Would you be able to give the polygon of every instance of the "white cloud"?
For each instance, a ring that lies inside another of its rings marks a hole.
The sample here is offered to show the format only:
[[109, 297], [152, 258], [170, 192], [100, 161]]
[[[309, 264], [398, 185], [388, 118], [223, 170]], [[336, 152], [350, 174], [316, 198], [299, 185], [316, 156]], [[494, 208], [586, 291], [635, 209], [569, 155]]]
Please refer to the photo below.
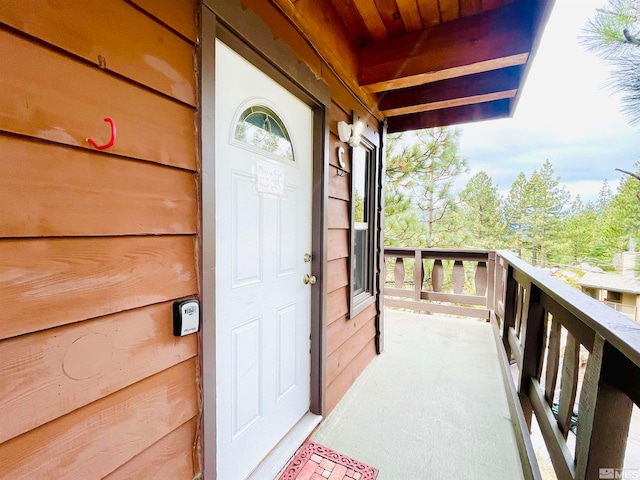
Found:
[[539, 168], [546, 159], [550, 160], [556, 172], [571, 192], [589, 200], [594, 198], [604, 180], [615, 181], [622, 175], [614, 171], [616, 167], [631, 170], [635, 161], [640, 158], [640, 133], [638, 128], [629, 126], [620, 109], [619, 96], [613, 95], [604, 87], [608, 77], [608, 67], [578, 41], [586, 21], [605, 1], [557, 0], [531, 68], [513, 118], [464, 125], [460, 152], [467, 157], [472, 174], [484, 169], [502, 189], [507, 190], [518, 173], [522, 170], [527, 176], [535, 168]]

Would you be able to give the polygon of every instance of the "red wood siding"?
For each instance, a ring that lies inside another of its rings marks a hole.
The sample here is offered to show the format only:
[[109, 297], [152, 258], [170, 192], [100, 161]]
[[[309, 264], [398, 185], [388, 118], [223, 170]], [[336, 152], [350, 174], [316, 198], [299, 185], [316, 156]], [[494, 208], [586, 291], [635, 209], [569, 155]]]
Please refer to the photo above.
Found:
[[[193, 448], [198, 441], [199, 399], [198, 341], [195, 335], [179, 338], [172, 336], [172, 304], [175, 299], [197, 296], [196, 236], [198, 223], [195, 46], [197, 35], [194, 1], [130, 1], [69, 0], [62, 2], [10, 0], [0, 3], [0, 235], [0, 399], [0, 478], [143, 478], [192, 479], [201, 469]], [[112, 148], [100, 153], [85, 140], [89, 136], [104, 144], [111, 134], [104, 117], [115, 119], [118, 139]]]

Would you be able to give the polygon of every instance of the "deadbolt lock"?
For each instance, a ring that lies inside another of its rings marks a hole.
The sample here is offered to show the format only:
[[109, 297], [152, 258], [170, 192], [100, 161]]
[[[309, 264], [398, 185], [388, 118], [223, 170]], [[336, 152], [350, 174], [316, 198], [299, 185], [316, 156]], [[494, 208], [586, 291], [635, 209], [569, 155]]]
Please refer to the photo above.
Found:
[[307, 263], [311, 262], [312, 258], [312, 255], [309, 253], [305, 253], [303, 258], [305, 263]]

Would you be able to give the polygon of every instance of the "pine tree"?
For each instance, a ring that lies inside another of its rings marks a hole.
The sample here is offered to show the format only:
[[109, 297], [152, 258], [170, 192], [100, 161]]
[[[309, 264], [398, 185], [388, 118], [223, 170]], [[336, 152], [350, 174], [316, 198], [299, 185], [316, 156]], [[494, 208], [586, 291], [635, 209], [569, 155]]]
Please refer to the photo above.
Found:
[[384, 225], [386, 246], [401, 246], [422, 247], [426, 246], [426, 232], [424, 223], [420, 219], [416, 210], [412, 208], [410, 196], [402, 193], [391, 185], [387, 184], [385, 191], [385, 220]]
[[560, 186], [560, 178], [556, 176], [550, 162], [546, 160], [539, 173], [535, 169], [526, 185], [526, 216], [529, 229], [528, 239], [532, 254], [532, 264], [536, 266], [538, 252], [540, 256], [540, 265], [545, 268], [547, 258], [553, 251], [553, 247], [560, 235], [561, 229], [561, 223], [566, 205], [570, 197], [565, 188]]
[[[640, 183], [637, 179], [630, 176], [626, 176], [621, 182], [617, 192], [612, 197], [602, 214], [601, 221], [601, 229], [605, 246], [611, 258], [616, 253], [624, 251], [628, 248], [629, 242], [632, 238], [637, 241], [640, 237]], [[637, 162], [635, 166], [636, 173], [640, 172], [640, 162]]]
[[526, 203], [525, 192], [527, 184], [527, 180], [524, 173], [520, 172], [512, 184], [506, 199], [505, 204], [504, 213], [507, 230], [507, 238], [511, 247], [515, 249], [519, 257], [522, 257], [523, 252], [524, 240], [528, 235], [526, 219]]
[[623, 92], [623, 109], [627, 114], [631, 124], [636, 124], [640, 122], [640, 3], [636, 0], [608, 0], [607, 6], [597, 10], [593, 18], [588, 21], [585, 30], [585, 35], [582, 40], [588, 47], [611, 65], [612, 69], [610, 86], [614, 91]]
[[[453, 191], [453, 185], [456, 178], [466, 170], [466, 161], [458, 152], [460, 130], [445, 128], [433, 128], [391, 137], [388, 145], [387, 156], [387, 188], [385, 196], [392, 203], [389, 207], [389, 215], [396, 215], [396, 219], [387, 219], [387, 223], [391, 222], [389, 229], [385, 228], [385, 235], [399, 241], [398, 234], [413, 238], [417, 236], [422, 241], [421, 246], [431, 247], [436, 245], [445, 246], [453, 246], [459, 243], [459, 232], [460, 226], [453, 221], [453, 214], [458, 208], [456, 196]], [[412, 209], [402, 209], [402, 214], [394, 203], [407, 200], [409, 198]], [[419, 229], [415, 219], [416, 214], [425, 228]]]
[[598, 199], [596, 203], [596, 210], [599, 214], [605, 211], [609, 204], [613, 195], [611, 188], [607, 180], [605, 179], [601, 188], [598, 194]]
[[502, 200], [495, 185], [486, 172], [481, 171], [469, 180], [460, 196], [462, 208], [461, 220], [464, 224], [468, 238], [465, 243], [470, 247], [479, 248], [490, 248], [494, 249], [501, 248], [505, 245], [506, 227], [500, 209]]
[[589, 258], [597, 237], [597, 230], [593, 227], [597, 224], [598, 218], [598, 212], [592, 203], [583, 204], [579, 194], [569, 209], [564, 224], [564, 232], [563, 237], [565, 240], [566, 252], [571, 259], [572, 263], [577, 265]]

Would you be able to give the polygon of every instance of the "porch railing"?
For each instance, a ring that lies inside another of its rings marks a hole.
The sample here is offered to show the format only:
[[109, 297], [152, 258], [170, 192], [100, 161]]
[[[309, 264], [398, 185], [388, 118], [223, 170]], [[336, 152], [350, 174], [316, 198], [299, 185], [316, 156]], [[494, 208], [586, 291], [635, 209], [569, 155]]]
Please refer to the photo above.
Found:
[[604, 304], [630, 318], [635, 320], [636, 314], [636, 307], [632, 305], [623, 304], [609, 301], [605, 301]]
[[[436, 308], [424, 305], [425, 301], [464, 303], [471, 299], [476, 307], [481, 296], [496, 335], [513, 420], [526, 478], [541, 478], [530, 437], [531, 425], [534, 414], [538, 423], [557, 476], [561, 480], [600, 479], [603, 469], [622, 469], [630, 424], [633, 404], [640, 406], [640, 326], [607, 306], [529, 265], [509, 252], [461, 251], [386, 248], [385, 257], [395, 260], [393, 285], [385, 288], [385, 305], [442, 313], [467, 314], [462, 312], [477, 308], [435, 304]], [[423, 291], [423, 259], [435, 259], [430, 272], [432, 285], [436, 260], [453, 260], [456, 269], [456, 262], [477, 262], [480, 273], [486, 267], [487, 288], [482, 288], [484, 273], [480, 274], [480, 289], [469, 298], [460, 293], [433, 295], [440, 292]], [[398, 288], [408, 283], [400, 266], [408, 257], [415, 260], [413, 290]], [[570, 432], [575, 432], [575, 451], [567, 441]], [[517, 367], [517, 376], [512, 372], [511, 363]], [[412, 300], [400, 300], [391, 297], [408, 297]]]
[[[468, 250], [393, 248], [385, 247], [385, 305], [394, 307], [405, 308], [418, 312], [441, 313], [489, 319], [490, 307], [493, 301], [494, 291], [495, 253], [490, 251]], [[424, 264], [431, 260], [428, 271]], [[388, 274], [393, 271], [393, 278]]]

